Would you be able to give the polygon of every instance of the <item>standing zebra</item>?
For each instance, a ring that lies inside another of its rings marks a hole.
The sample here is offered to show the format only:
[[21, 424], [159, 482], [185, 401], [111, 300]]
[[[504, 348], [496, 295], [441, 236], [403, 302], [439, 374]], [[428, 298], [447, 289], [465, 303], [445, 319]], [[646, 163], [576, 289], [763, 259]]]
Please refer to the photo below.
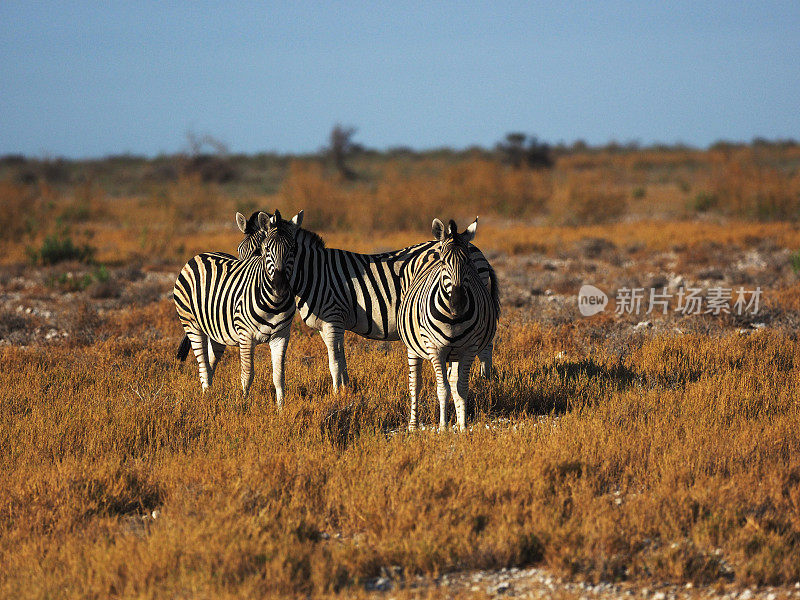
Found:
[[499, 302], [495, 287], [489, 292], [483, 283], [470, 255], [470, 242], [476, 235], [477, 219], [460, 235], [454, 221], [450, 219], [447, 230], [438, 218], [433, 221], [432, 230], [437, 242], [438, 253], [412, 275], [400, 305], [398, 330], [400, 337], [408, 348], [409, 388], [411, 403], [409, 430], [417, 427], [417, 390], [422, 359], [431, 360], [436, 376], [441, 429], [446, 426], [446, 404], [451, 392], [454, 396], [458, 425], [462, 431], [465, 427], [469, 370], [474, 359], [491, 341], [495, 333], [499, 314]]
[[[178, 316], [187, 334], [178, 351], [178, 358], [185, 361], [190, 344], [199, 363], [200, 380], [204, 392], [211, 384], [216, 366], [226, 346], [239, 345], [242, 389], [245, 397], [253, 380], [252, 354], [256, 344], [269, 342], [272, 359], [273, 377], [278, 407], [282, 405], [283, 395], [285, 354], [295, 307], [294, 299], [289, 283], [295, 262], [296, 238], [303, 216], [302, 211], [289, 221], [284, 220], [276, 209], [274, 216], [261, 212], [256, 215], [256, 224], [263, 233], [259, 238], [259, 254], [243, 261], [224, 253], [204, 253], [194, 257], [182, 268], [173, 291]], [[237, 223], [242, 227], [243, 216], [237, 213]]]
[[[301, 317], [308, 326], [319, 331], [328, 349], [329, 366], [335, 390], [349, 382], [344, 351], [344, 331], [351, 331], [367, 338], [391, 341], [400, 339], [397, 329], [397, 314], [405, 283], [419, 266], [425, 264], [437, 251], [438, 241], [424, 242], [401, 250], [369, 255], [326, 248], [320, 236], [306, 230], [300, 230], [297, 235], [297, 255], [291, 283]], [[260, 247], [258, 241], [263, 232], [252, 226], [253, 216], [248, 219], [239, 214], [237, 221], [245, 236], [239, 246], [240, 258], [245, 258]], [[486, 288], [493, 294], [497, 294], [497, 281], [494, 271], [478, 248], [469, 245], [470, 256]], [[492, 344], [491, 339], [480, 355], [482, 376], [488, 377], [491, 370]]]

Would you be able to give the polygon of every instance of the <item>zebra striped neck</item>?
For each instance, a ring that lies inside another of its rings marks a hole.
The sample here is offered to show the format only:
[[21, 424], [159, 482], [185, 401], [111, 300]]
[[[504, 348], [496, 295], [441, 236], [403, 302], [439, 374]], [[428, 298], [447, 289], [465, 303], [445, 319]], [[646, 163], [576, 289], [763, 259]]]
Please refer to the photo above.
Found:
[[322, 237], [316, 233], [302, 228], [297, 230], [296, 239], [297, 247], [316, 248], [325, 248], [325, 243]]

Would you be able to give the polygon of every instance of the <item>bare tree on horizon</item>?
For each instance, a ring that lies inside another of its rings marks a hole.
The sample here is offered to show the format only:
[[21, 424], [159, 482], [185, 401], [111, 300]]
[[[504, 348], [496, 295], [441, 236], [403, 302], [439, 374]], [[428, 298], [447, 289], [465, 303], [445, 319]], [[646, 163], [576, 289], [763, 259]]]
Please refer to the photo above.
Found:
[[335, 125], [330, 134], [328, 151], [340, 176], [347, 180], [353, 180], [357, 179], [357, 174], [347, 166], [347, 158], [358, 150], [360, 146], [351, 140], [357, 131], [357, 127], [337, 125]]

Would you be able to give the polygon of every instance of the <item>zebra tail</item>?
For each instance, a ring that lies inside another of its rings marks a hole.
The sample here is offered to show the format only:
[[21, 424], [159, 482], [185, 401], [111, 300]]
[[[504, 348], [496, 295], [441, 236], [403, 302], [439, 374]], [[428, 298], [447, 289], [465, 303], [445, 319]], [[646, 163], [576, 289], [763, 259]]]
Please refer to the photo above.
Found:
[[191, 347], [191, 344], [187, 335], [182, 340], [178, 349], [176, 357], [181, 361], [185, 361]]
[[498, 317], [500, 314], [499, 286], [497, 277], [495, 272], [493, 268], [489, 264], [489, 271], [491, 286], [491, 290], [490, 290], [493, 303], [497, 311]]

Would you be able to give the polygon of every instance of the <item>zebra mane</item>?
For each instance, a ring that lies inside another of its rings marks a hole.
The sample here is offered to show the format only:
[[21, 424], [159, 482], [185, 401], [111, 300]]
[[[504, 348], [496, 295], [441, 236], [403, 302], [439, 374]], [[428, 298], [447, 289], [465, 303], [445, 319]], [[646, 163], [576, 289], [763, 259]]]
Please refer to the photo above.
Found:
[[[258, 216], [261, 211], [255, 210], [247, 220], [245, 231], [245, 235], [252, 236], [262, 231], [258, 221]], [[281, 218], [278, 224], [279, 231], [283, 234], [288, 234], [292, 232], [293, 225], [290, 221]], [[306, 232], [318, 238], [313, 232]], [[272, 217], [272, 213], [265, 213], [271, 217]], [[324, 245], [320, 237], [320, 241]], [[303, 231], [302, 229], [298, 231]]]
[[258, 219], [258, 215], [260, 211], [256, 210], [258, 211], [253, 212], [246, 222], [245, 235], [251, 235], [257, 232], [259, 228]]
[[277, 225], [277, 228], [280, 234], [290, 236], [293, 234], [294, 224], [290, 221], [281, 219]]
[[298, 230], [297, 239], [298, 243], [311, 247], [323, 249], [325, 248], [325, 242], [320, 235], [312, 231], [301, 228]]

